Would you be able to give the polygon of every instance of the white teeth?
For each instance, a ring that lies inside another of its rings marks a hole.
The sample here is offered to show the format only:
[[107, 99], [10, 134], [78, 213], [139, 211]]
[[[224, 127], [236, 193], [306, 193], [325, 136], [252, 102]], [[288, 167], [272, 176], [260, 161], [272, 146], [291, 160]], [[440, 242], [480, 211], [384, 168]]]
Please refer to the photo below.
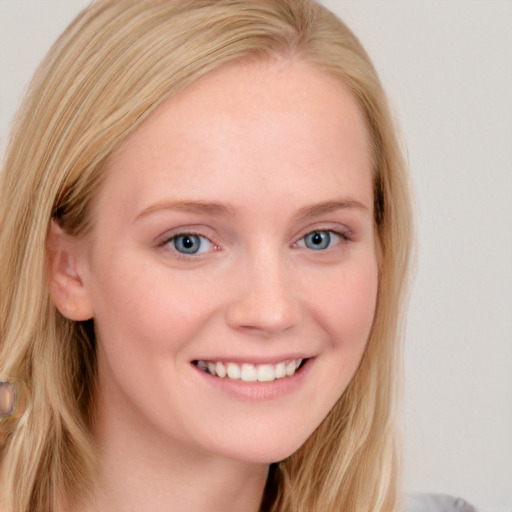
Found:
[[275, 380], [275, 370], [274, 365], [266, 364], [262, 365], [260, 365], [257, 370], [257, 376], [258, 374], [257, 380], [260, 382], [267, 382]]
[[196, 363], [198, 367], [214, 376], [236, 380], [241, 380], [247, 382], [269, 382], [287, 377], [293, 376], [304, 360], [302, 359], [291, 360], [283, 361], [276, 364], [263, 364], [257, 365], [246, 363], [241, 365], [231, 362], [226, 363], [219, 361], [216, 362], [200, 360]]
[[215, 371], [217, 376], [222, 378], [226, 377], [227, 374], [226, 369], [223, 363], [221, 362], [217, 362], [215, 366]]
[[240, 379], [241, 377], [241, 372], [240, 368], [237, 364], [231, 363], [230, 362], [227, 366], [227, 374], [230, 379]]
[[241, 368], [241, 380], [245, 381], [246, 382], [253, 382], [257, 381], [258, 374], [257, 370], [255, 366], [251, 364], [243, 364]]
[[287, 376], [292, 376], [295, 372], [296, 368], [295, 361], [290, 361], [286, 366], [286, 372]]
[[286, 376], [286, 363], [284, 362], [279, 362], [275, 367], [275, 378], [277, 379], [282, 378]]

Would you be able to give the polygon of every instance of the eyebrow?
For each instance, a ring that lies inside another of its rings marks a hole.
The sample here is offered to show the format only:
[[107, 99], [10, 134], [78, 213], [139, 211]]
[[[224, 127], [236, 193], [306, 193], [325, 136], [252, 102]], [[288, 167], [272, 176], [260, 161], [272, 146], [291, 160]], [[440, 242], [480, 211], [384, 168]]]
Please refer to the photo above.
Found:
[[[141, 213], [137, 215], [136, 219], [160, 210], [177, 211], [204, 214], [216, 216], [234, 216], [235, 210], [231, 205], [207, 201], [181, 200], [183, 201], [164, 201], [156, 203], [145, 209]], [[300, 220], [339, 210], [351, 210], [355, 209], [369, 212], [369, 208], [359, 201], [349, 199], [341, 200], [327, 201], [300, 208], [295, 217]]]
[[145, 209], [135, 218], [137, 219], [153, 212], [161, 210], [177, 211], [204, 214], [219, 216], [224, 216], [233, 215], [234, 210], [230, 205], [218, 203], [217, 202], [184, 200], [182, 201], [164, 201], [156, 203]]
[[298, 219], [302, 219], [316, 216], [340, 210], [351, 210], [355, 209], [370, 213], [369, 208], [359, 201], [350, 199], [345, 200], [327, 201], [304, 207], [299, 210], [296, 216]]

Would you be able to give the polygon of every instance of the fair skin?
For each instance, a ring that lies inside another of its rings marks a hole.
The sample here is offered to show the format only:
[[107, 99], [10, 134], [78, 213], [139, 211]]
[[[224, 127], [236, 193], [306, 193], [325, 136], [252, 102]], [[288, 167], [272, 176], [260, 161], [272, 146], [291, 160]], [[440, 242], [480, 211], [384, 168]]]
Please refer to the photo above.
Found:
[[354, 100], [340, 82], [302, 62], [276, 59], [269, 62], [239, 63], [212, 73], [160, 107], [128, 139], [109, 164], [105, 182], [95, 204], [95, 227], [85, 241], [73, 241], [54, 224], [51, 231], [52, 265], [52, 297], [63, 314], [75, 320], [94, 318], [97, 333], [98, 395], [94, 433], [99, 449], [101, 471], [87, 511], [257, 511], [270, 463], [288, 457], [304, 443], [344, 392], [362, 357], [374, 315], [378, 281], [370, 152], [366, 126]]

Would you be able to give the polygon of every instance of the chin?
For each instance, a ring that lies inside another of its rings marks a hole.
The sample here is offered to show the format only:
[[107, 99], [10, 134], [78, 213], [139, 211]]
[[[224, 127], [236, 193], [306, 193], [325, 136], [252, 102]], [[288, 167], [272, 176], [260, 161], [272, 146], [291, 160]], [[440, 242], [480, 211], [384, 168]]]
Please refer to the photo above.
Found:
[[[274, 431], [269, 435], [256, 434], [255, 432], [249, 432], [241, 438], [235, 439], [235, 436], [226, 436], [222, 445], [217, 445], [217, 452], [229, 458], [249, 463], [264, 464], [269, 464], [282, 461], [292, 455], [306, 442], [310, 435], [310, 432], [299, 435], [290, 435], [285, 431], [281, 433]], [[229, 440], [229, 446], [225, 443]]]

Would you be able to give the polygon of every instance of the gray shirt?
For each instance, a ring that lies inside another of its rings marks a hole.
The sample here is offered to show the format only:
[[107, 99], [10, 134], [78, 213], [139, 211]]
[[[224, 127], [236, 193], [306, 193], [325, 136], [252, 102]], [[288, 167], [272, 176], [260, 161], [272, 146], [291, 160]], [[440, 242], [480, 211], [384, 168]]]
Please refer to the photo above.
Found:
[[462, 499], [446, 495], [436, 494], [418, 494], [414, 495], [408, 495], [405, 500], [405, 508], [404, 512], [477, 512], [475, 508]]

